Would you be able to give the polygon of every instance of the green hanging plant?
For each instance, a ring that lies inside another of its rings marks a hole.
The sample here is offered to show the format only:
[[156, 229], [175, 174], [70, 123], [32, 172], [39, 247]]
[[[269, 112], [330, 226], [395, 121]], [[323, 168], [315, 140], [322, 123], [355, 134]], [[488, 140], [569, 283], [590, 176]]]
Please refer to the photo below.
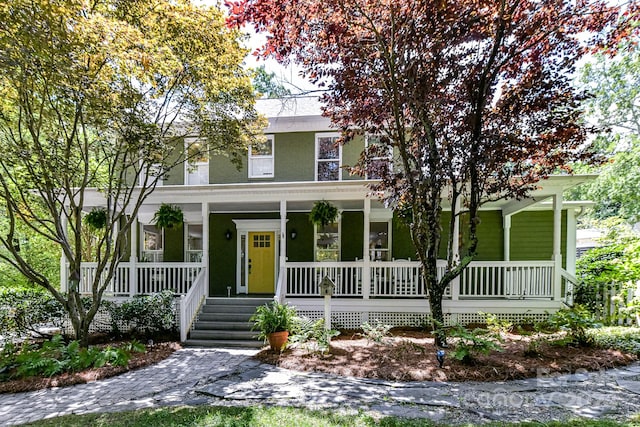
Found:
[[309, 218], [312, 223], [323, 227], [331, 223], [335, 222], [338, 216], [338, 208], [323, 199], [322, 201], [316, 201], [309, 215]]
[[105, 228], [107, 220], [107, 210], [102, 207], [96, 207], [91, 210], [84, 218], [84, 220], [88, 226], [94, 229], [101, 229]]
[[183, 214], [182, 210], [179, 206], [163, 203], [153, 216], [152, 222], [159, 228], [171, 228], [181, 226], [183, 222]]

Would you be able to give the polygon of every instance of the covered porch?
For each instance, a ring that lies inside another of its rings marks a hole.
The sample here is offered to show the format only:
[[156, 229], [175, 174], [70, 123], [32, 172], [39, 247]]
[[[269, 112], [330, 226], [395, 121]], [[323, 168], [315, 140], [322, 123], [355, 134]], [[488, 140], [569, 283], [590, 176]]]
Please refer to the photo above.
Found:
[[[356, 326], [370, 317], [393, 319], [396, 323], [418, 315], [428, 315], [427, 291], [421, 277], [419, 264], [398, 237], [401, 233], [390, 211], [367, 195], [368, 189], [359, 181], [338, 182], [278, 183], [159, 187], [148, 199], [131, 231], [130, 257], [119, 265], [115, 276], [109, 284], [106, 296], [127, 297], [169, 289], [180, 296], [182, 330], [187, 331], [206, 296], [232, 296], [256, 293], [250, 282], [251, 273], [257, 271], [248, 251], [249, 239], [259, 232], [272, 238], [273, 248], [270, 263], [274, 266], [265, 291], [281, 301], [289, 301], [303, 313], [314, 315], [320, 312], [323, 303], [318, 294], [318, 282], [326, 275], [336, 283], [334, 307], [339, 324]], [[483, 209], [485, 233], [481, 241], [485, 243], [482, 256], [471, 264], [447, 291], [444, 310], [452, 315], [472, 314], [481, 311], [499, 313], [541, 313], [559, 308], [562, 302], [570, 299], [575, 265], [575, 222], [584, 202], [563, 202], [562, 195], [564, 190], [584, 181], [585, 177], [559, 176], [548, 179], [527, 200], [494, 202]], [[179, 205], [185, 213], [185, 234], [172, 241], [164, 234], [165, 244], [181, 246], [185, 251], [181, 261], [158, 262], [161, 257], [150, 257], [144, 234], [156, 208], [165, 201]], [[310, 225], [307, 218], [314, 201], [326, 200], [338, 207], [344, 220], [335, 230], [339, 240], [335, 260], [321, 260], [314, 248], [319, 240], [319, 231]], [[95, 264], [83, 263], [79, 287], [87, 293], [95, 273]], [[541, 240], [533, 228], [527, 237], [527, 227], [534, 227], [533, 219], [541, 223], [549, 237]], [[187, 244], [192, 229], [198, 232], [200, 241], [196, 249]], [[376, 234], [388, 234], [383, 245], [374, 244]], [[64, 260], [62, 284], [68, 283], [66, 264]], [[444, 273], [445, 263], [439, 260], [439, 271]], [[528, 216], [523, 220], [518, 217], [526, 211]], [[99, 194], [95, 202], [99, 207]]]

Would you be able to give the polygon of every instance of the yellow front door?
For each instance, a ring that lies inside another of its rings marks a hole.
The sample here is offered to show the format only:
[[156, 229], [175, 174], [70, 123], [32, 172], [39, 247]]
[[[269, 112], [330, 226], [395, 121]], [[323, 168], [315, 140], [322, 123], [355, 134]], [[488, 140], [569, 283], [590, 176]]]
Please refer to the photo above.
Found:
[[267, 294], [275, 292], [275, 232], [249, 232], [248, 235], [248, 288], [249, 293], [265, 293]]

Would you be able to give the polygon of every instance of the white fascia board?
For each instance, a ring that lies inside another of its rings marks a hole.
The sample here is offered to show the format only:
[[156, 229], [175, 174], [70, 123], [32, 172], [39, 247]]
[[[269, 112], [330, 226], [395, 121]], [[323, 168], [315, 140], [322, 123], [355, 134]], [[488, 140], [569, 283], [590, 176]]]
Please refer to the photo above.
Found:
[[264, 132], [268, 133], [308, 132], [327, 131], [335, 131], [336, 129], [328, 118], [320, 116], [302, 116], [298, 117], [272, 117], [268, 118], [268, 125]]

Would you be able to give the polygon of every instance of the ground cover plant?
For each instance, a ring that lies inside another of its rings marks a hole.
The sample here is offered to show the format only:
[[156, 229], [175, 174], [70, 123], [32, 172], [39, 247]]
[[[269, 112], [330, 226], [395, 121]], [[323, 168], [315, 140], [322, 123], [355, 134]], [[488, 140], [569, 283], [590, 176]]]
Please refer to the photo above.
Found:
[[61, 335], [56, 335], [53, 339], [37, 344], [25, 343], [21, 345], [7, 344], [0, 353], [0, 393], [12, 393], [36, 390], [44, 388], [65, 386], [89, 382], [109, 377], [156, 363], [166, 358], [179, 348], [179, 344], [172, 342], [155, 343], [150, 342], [145, 345], [135, 340], [125, 341], [111, 341], [107, 335], [93, 336], [99, 343], [83, 349], [76, 340], [66, 343]]

